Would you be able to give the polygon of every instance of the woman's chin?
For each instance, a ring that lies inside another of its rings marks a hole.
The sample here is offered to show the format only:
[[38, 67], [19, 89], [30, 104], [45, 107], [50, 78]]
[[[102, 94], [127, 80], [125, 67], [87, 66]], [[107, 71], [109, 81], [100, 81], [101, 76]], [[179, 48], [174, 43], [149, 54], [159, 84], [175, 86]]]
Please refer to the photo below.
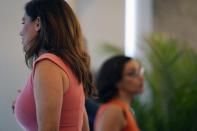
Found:
[[139, 88], [137, 94], [140, 94], [144, 92], [144, 86], [139, 86]]

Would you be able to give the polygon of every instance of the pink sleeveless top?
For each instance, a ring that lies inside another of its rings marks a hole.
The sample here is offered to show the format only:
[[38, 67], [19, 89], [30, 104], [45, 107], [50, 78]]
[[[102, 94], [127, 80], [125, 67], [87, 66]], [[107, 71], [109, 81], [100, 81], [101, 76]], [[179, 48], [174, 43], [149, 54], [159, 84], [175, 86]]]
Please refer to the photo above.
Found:
[[69, 81], [69, 87], [66, 93], [64, 94], [63, 99], [63, 104], [61, 114], [59, 129], [61, 131], [81, 131], [82, 129], [83, 119], [83, 115], [85, 108], [85, 98], [82, 84], [79, 83], [76, 77], [68, 65], [63, 62], [60, 58], [53, 54], [47, 53], [45, 53], [38, 58], [35, 63], [31, 74], [29, 78], [26, 86], [21, 92], [19, 96], [17, 97], [15, 105], [15, 115], [18, 122], [26, 131], [36, 131], [38, 130], [36, 114], [35, 102], [34, 98], [33, 87], [33, 77], [34, 71], [36, 67], [36, 63], [45, 59], [47, 59], [51, 61], [57, 65], [68, 75]]

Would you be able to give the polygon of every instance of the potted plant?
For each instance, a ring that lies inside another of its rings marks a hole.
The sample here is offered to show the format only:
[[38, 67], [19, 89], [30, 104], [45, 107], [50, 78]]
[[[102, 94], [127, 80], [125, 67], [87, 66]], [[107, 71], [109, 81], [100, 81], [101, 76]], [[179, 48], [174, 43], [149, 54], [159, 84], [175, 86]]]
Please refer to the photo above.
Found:
[[137, 101], [135, 102], [134, 107], [139, 125], [142, 131], [197, 131], [197, 125], [196, 123], [197, 119], [197, 58], [197, 53], [193, 49], [188, 47], [187, 43], [179, 41], [179, 40], [161, 35], [152, 35], [147, 41], [147, 47], [142, 49], [146, 57], [142, 59], [148, 61], [148, 64], [144, 63], [145, 69], [146, 67], [149, 69], [146, 73], [145, 78], [146, 83], [151, 93], [148, 99], [150, 100], [148, 104]]

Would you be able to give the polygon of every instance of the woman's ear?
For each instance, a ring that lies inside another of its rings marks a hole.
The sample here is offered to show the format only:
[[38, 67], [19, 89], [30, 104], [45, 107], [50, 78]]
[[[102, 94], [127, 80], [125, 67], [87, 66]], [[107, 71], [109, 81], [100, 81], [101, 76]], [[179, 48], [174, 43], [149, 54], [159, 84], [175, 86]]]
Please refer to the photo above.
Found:
[[41, 21], [40, 17], [37, 17], [34, 21], [34, 27], [35, 31], [38, 31], [36, 32], [40, 31], [41, 27]]

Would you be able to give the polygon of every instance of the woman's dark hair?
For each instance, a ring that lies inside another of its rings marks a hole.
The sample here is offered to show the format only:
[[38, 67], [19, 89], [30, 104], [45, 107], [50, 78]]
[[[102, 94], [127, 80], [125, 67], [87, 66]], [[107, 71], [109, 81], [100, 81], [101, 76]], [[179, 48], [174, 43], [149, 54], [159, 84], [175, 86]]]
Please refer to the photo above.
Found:
[[117, 86], [116, 86], [118, 82], [122, 79], [122, 76], [125, 64], [133, 58], [121, 55], [119, 56], [115, 56], [111, 58], [104, 62], [104, 63], [101, 67], [99, 72], [97, 76], [96, 85], [98, 90], [99, 98], [100, 102], [104, 103], [107, 102], [113, 98], [117, 95]]
[[47, 52], [52, 53], [62, 58], [65, 63], [70, 65], [71, 68], [76, 75], [78, 79], [78, 81], [83, 83], [84, 89], [86, 96], [91, 94], [94, 90], [94, 86], [92, 83], [92, 76], [90, 72], [90, 58], [84, 48], [83, 37], [80, 25], [74, 13], [69, 5], [63, 0], [32, 0], [25, 5], [25, 10], [26, 14], [30, 17], [32, 21], [36, 20], [39, 16], [41, 23], [41, 28], [36, 38], [29, 43], [24, 47], [26, 63], [28, 67], [32, 67], [33, 61], [38, 57], [40, 52], [43, 51]]

